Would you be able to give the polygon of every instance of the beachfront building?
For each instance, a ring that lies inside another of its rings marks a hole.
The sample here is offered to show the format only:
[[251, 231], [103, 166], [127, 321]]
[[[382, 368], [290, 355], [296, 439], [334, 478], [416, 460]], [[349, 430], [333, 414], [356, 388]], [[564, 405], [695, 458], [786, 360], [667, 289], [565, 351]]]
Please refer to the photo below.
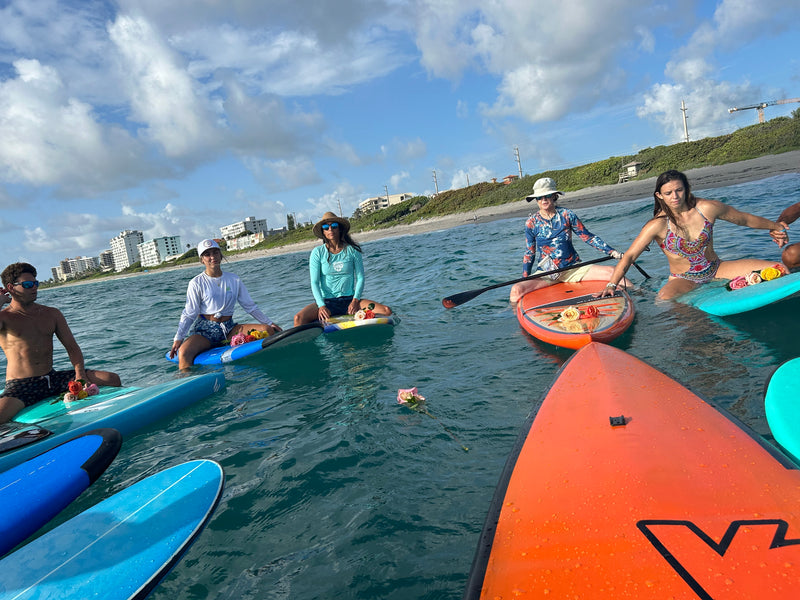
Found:
[[262, 233], [265, 236], [269, 234], [266, 219], [256, 219], [252, 215], [242, 221], [221, 227], [220, 229], [222, 237], [226, 240], [231, 240], [245, 233], [254, 234]]
[[79, 256], [75, 258], [66, 258], [59, 262], [59, 266], [50, 268], [54, 280], [63, 282], [73, 278], [85, 272], [98, 269], [100, 266], [99, 258], [95, 257], [83, 257]]
[[99, 259], [100, 267], [103, 272], [113, 270], [114, 266], [113, 257], [113, 253], [111, 249], [107, 249], [99, 253]]
[[165, 236], [138, 244], [137, 247], [142, 267], [154, 267], [166, 261], [173, 260], [182, 255], [181, 243], [180, 236]]
[[361, 202], [358, 209], [360, 215], [364, 215], [369, 214], [378, 210], [386, 208], [392, 205], [398, 204], [415, 196], [414, 194], [408, 193], [402, 193], [400, 194], [386, 195], [377, 197], [369, 198]]
[[139, 260], [138, 245], [144, 241], [142, 232], [137, 230], [126, 230], [119, 233], [119, 236], [115, 237], [110, 240], [111, 249], [113, 254], [114, 268], [118, 273]]

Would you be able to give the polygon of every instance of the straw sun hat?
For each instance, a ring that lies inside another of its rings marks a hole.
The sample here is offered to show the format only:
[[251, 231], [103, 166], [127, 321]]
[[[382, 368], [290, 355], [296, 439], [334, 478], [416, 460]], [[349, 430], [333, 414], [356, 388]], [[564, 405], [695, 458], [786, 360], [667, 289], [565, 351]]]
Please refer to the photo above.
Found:
[[321, 239], [325, 239], [322, 230], [322, 225], [334, 222], [338, 223], [341, 230], [340, 235], [342, 236], [349, 232], [350, 226], [349, 220], [343, 217], [338, 217], [334, 212], [326, 212], [321, 220], [314, 225], [312, 231], [315, 236]]

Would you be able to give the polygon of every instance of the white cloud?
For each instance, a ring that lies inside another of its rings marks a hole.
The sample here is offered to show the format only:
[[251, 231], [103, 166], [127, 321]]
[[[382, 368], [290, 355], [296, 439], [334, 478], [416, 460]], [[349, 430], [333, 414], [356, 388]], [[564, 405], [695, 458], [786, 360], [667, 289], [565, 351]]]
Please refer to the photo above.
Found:
[[481, 165], [476, 165], [464, 170], [459, 170], [453, 175], [449, 189], [459, 189], [471, 185], [490, 180], [492, 177], [492, 171]]
[[399, 187], [402, 182], [407, 180], [411, 177], [408, 171], [403, 171], [392, 175], [389, 180], [389, 184], [392, 190], [399, 191]]

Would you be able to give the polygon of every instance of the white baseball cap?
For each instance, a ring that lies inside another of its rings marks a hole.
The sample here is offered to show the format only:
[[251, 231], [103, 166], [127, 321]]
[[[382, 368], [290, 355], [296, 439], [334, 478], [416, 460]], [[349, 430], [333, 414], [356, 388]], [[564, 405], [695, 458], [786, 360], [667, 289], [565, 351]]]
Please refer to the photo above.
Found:
[[215, 240], [211, 239], [206, 239], [202, 241], [197, 245], [197, 250], [198, 256], [202, 256], [203, 252], [204, 252], [210, 249], [216, 248], [221, 250], [219, 244]]

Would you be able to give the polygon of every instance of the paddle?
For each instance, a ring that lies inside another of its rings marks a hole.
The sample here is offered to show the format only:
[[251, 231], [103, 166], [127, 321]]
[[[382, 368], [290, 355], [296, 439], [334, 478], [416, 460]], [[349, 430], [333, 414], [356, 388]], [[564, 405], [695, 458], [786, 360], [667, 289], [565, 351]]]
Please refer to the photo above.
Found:
[[613, 259], [612, 255], [599, 258], [568, 266], [549, 271], [534, 274], [527, 277], [520, 278], [496, 284], [479, 289], [463, 292], [444, 298], [442, 301], [443, 306], [449, 309], [460, 305], [470, 300], [487, 291], [521, 282], [554, 274], [573, 269], [585, 265], [598, 263]]

